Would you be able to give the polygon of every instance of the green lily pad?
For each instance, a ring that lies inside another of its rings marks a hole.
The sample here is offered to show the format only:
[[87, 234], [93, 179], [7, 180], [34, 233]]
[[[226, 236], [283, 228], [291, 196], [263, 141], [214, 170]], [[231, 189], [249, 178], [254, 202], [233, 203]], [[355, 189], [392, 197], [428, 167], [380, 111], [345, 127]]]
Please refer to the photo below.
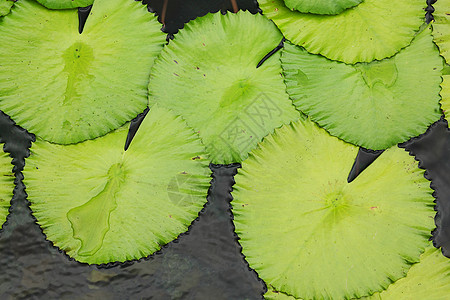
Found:
[[409, 45], [414, 36], [424, 21], [424, 10], [426, 3], [422, 0], [366, 0], [354, 8], [345, 11], [338, 15], [333, 16], [306, 14], [296, 11], [292, 11], [284, 5], [283, 0], [258, 0], [259, 5], [265, 15], [274, 21], [287, 39], [296, 44], [304, 47], [308, 52], [325, 56], [330, 59], [341, 61], [351, 64], [358, 62], [369, 62], [375, 60], [380, 60], [394, 55], [401, 49]]
[[440, 119], [439, 94], [443, 62], [430, 34], [431, 29], [427, 28], [416, 37], [410, 46], [391, 58], [380, 61], [351, 65], [329, 60], [321, 56], [310, 54], [300, 47], [287, 43], [281, 57], [288, 92], [296, 107], [333, 135], [353, 144], [374, 150], [385, 149], [423, 133], [434, 122]]
[[364, 0], [284, 0], [286, 6], [292, 10], [296, 10], [305, 13], [324, 14], [333, 15], [338, 14], [349, 8], [353, 7], [361, 3]]
[[14, 1], [10, 0], [0, 0], [0, 17], [7, 15], [10, 11], [13, 5], [14, 5]]
[[388, 149], [351, 183], [347, 183], [347, 177], [359, 148], [333, 137], [310, 120], [303, 120], [276, 130], [273, 135], [267, 137], [242, 165], [235, 178], [232, 206], [235, 226], [243, 252], [249, 264], [265, 282], [276, 290], [297, 298], [312, 299], [347, 299], [367, 296], [387, 288], [392, 282], [404, 277], [412, 264], [418, 262], [420, 255], [428, 244], [434, 224], [433, 196], [429, 181], [425, 179], [415, 160], [405, 151], [397, 147]]
[[150, 94], [150, 105], [156, 103], [173, 110], [180, 115], [198, 132], [204, 143], [213, 163], [227, 164], [242, 161], [264, 136], [270, 133], [273, 129], [298, 118], [299, 114], [295, 109], [286, 92], [281, 73], [280, 53], [276, 54], [257, 69], [256, 65], [273, 47], [281, 41], [282, 36], [273, 23], [260, 15], [253, 15], [248, 12], [239, 12], [235, 14], [209, 14], [188, 23], [164, 49], [155, 63], [151, 73], [149, 88]]
[[434, 40], [438, 46], [440, 50], [441, 55], [445, 58], [446, 62], [450, 64], [450, 0], [440, 0], [433, 4], [435, 10], [433, 16], [435, 20], [433, 24], [433, 30]]
[[44, 6], [49, 9], [69, 9], [81, 7], [85, 7], [93, 4], [94, 0], [36, 0]]
[[[12, 171], [11, 159], [8, 153], [3, 152], [3, 150], [0, 150], [0, 230], [6, 220], [6, 218], [9, 213], [10, 202], [12, 198], [13, 194], [14, 184], [14, 175]], [[3, 149], [3, 144], [0, 144], [1, 149]]]
[[31, 155], [27, 160], [24, 172], [24, 181], [33, 213], [48, 239], [56, 246], [78, 261], [91, 264], [96, 264], [137, 259], [150, 255], [185, 231], [205, 204], [210, 178], [210, 174], [204, 148], [197, 134], [185, 124], [183, 120], [164, 109], [154, 106], [145, 118], [127, 151], [123, 150], [128, 130], [125, 126], [103, 137], [73, 145], [57, 145], [39, 140], [32, 146]]
[[116, 0], [96, 0], [82, 34], [78, 34], [78, 19], [77, 10], [49, 10], [34, 1], [20, 0], [15, 4], [14, 13], [5, 16], [0, 24], [0, 38], [2, 45], [0, 49], [0, 109], [12, 117], [16, 123], [45, 140], [63, 144], [75, 143], [103, 135], [119, 127], [144, 110], [148, 103], [148, 94], [147, 87], [150, 70], [155, 58], [163, 47], [165, 36], [160, 30], [161, 26], [140, 2]]

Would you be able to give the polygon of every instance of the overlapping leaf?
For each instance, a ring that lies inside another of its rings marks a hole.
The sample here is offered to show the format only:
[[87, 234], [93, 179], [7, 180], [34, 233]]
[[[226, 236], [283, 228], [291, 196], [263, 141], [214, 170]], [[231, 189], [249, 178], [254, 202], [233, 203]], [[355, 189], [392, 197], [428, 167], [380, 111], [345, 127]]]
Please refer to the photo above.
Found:
[[306, 14], [296, 11], [292, 11], [284, 5], [283, 0], [259, 0], [259, 4], [264, 14], [275, 22], [287, 39], [296, 44], [304, 47], [308, 52], [325, 56], [330, 59], [341, 61], [351, 64], [358, 62], [369, 62], [375, 60], [379, 60], [395, 55], [400, 49], [409, 45], [415, 34], [424, 21], [424, 8], [427, 4], [422, 0], [366, 0], [352, 9], [347, 10], [338, 15], [327, 16], [323, 15]]
[[377, 299], [386, 300], [394, 300], [407, 298], [412, 299], [447, 299], [450, 294], [450, 259], [444, 257], [439, 249], [434, 248], [430, 241], [430, 244], [420, 258], [420, 262], [412, 266], [406, 277], [401, 279], [390, 285], [388, 289], [380, 293], [377, 293], [370, 297], [363, 298], [373, 300]]
[[103, 135], [129, 121], [147, 106], [147, 88], [150, 69], [155, 58], [162, 48], [165, 38], [155, 17], [151, 15], [141, 3], [134, 1], [110, 0], [99, 0], [95, 2], [82, 34], [78, 34], [78, 19], [77, 10], [49, 10], [32, 0], [22, 0], [17, 2], [12, 13], [4, 17], [0, 25], [0, 109], [11, 116], [19, 125], [48, 141], [65, 144], [78, 142]]
[[7, 15], [10, 11], [13, 5], [14, 5], [14, 1], [12, 0], [0, 0], [0, 17]]
[[188, 124], [197, 131], [205, 144], [213, 163], [226, 163], [240, 162], [257, 143], [275, 128], [298, 118], [298, 114], [286, 93], [281, 73], [280, 54], [276, 54], [257, 69], [256, 65], [262, 57], [281, 41], [282, 36], [273, 23], [260, 15], [253, 15], [247, 12], [240, 12], [236, 14], [210, 14], [189, 23], [162, 52], [154, 65], [150, 79], [149, 89], [150, 93], [150, 105], [157, 103], [173, 110], [184, 117]]
[[235, 227], [246, 259], [264, 281], [276, 290], [298, 298], [311, 299], [340, 299], [359, 298], [387, 288], [392, 282], [404, 277], [412, 264], [417, 262], [427, 243], [434, 225], [434, 216], [432, 191], [413, 157], [400, 148], [392, 148], [386, 151], [350, 184], [346, 180], [358, 148], [331, 136], [308, 119], [283, 127], [265, 139], [243, 164], [235, 178], [236, 182], [232, 203]]
[[434, 39], [440, 50], [441, 54], [445, 59], [447, 63], [450, 63], [450, 0], [438, 0], [434, 5], [435, 10], [433, 14], [435, 21], [433, 24], [433, 31]]
[[450, 111], [450, 74], [448, 75], [443, 75], [442, 78], [441, 88], [442, 88], [440, 93], [442, 98], [441, 101], [441, 107], [447, 120], [448, 121], [449, 121]]
[[[406, 277], [400, 279], [392, 284], [384, 291], [380, 293], [376, 293], [372, 296], [360, 298], [369, 300], [393, 300], [410, 298], [419, 299], [446, 299], [450, 293], [450, 260], [442, 255], [438, 249], [434, 248], [430, 241], [430, 245], [420, 257], [420, 262], [413, 265], [409, 271]], [[268, 290], [264, 296], [266, 300], [294, 300], [299, 299], [274, 290], [271, 286], [268, 286]]]
[[208, 163], [204, 153], [204, 147], [192, 129], [188, 128], [183, 120], [164, 109], [154, 106], [146, 117], [128, 150], [124, 152], [123, 148], [127, 134], [127, 128], [123, 127], [103, 137], [73, 145], [56, 145], [40, 140], [33, 145], [24, 172], [24, 181], [33, 213], [48, 239], [56, 246], [78, 261], [95, 264], [138, 259], [153, 253], [185, 231], [206, 202], [206, 196], [210, 181]]
[[296, 10], [304, 13], [325, 14], [329, 14], [333, 15], [338, 14], [347, 9], [355, 6], [361, 3], [364, 0], [284, 0], [286, 6], [292, 10]]
[[310, 54], [300, 47], [286, 43], [282, 58], [282, 63], [286, 79], [287, 90], [297, 108], [304, 112], [333, 135], [353, 144], [374, 150], [385, 149], [425, 132], [428, 126], [440, 118], [439, 94], [443, 62], [430, 34], [430, 27], [419, 34], [409, 46], [393, 57], [380, 61], [350, 65], [329, 60], [321, 56]]
[[44, 6], [50, 9], [70, 9], [80, 7], [85, 7], [90, 5], [93, 4], [94, 0], [36, 0]]

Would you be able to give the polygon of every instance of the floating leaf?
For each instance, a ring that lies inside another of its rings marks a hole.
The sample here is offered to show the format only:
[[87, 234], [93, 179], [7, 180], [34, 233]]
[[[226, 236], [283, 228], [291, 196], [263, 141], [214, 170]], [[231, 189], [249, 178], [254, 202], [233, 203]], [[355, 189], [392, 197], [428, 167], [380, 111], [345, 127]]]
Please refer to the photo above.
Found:
[[253, 15], [247, 12], [240, 12], [236, 14], [210, 14], [195, 20], [186, 25], [162, 52], [160, 56], [155, 62], [150, 79], [149, 89], [150, 93], [150, 104], [158, 103], [162, 106], [172, 109], [179, 114], [198, 132], [211, 156], [212, 162], [225, 164], [242, 161], [258, 142], [275, 128], [298, 118], [298, 114], [286, 93], [281, 73], [280, 54], [276, 54], [257, 69], [256, 65], [262, 57], [281, 41], [282, 36], [273, 23], [260, 15]]
[[351, 64], [358, 62], [368, 62], [392, 56], [402, 48], [408, 46], [424, 20], [424, 8], [427, 4], [422, 0], [366, 0], [354, 8], [347, 10], [336, 16], [330, 16], [307, 14], [289, 10], [284, 4], [283, 0], [258, 0], [259, 4], [264, 14], [275, 22], [287, 39], [296, 44], [304, 47], [308, 52], [325, 56], [330, 59], [341, 61]]
[[434, 40], [438, 46], [440, 50], [441, 55], [445, 58], [446, 62], [450, 64], [450, 0], [440, 0], [433, 4], [435, 10], [433, 16], [435, 20], [435, 23], [433, 23], [433, 30]]
[[50, 9], [70, 9], [80, 7], [85, 7], [93, 4], [94, 0], [36, 0], [44, 6]]
[[389, 148], [350, 184], [346, 180], [358, 148], [331, 136], [309, 120], [302, 121], [277, 129], [274, 134], [264, 139], [258, 148], [251, 153], [236, 176], [232, 203], [235, 227], [247, 261], [265, 282], [276, 290], [298, 298], [313, 299], [345, 299], [364, 296], [386, 289], [392, 282], [404, 277], [412, 264], [417, 262], [427, 243], [434, 225], [433, 197], [430, 182], [425, 179], [415, 160], [402, 149]]
[[[0, 230], [4, 223], [9, 212], [10, 202], [13, 195], [12, 193], [14, 188], [14, 175], [12, 172], [11, 158], [9, 157], [8, 153], [3, 152], [3, 150], [0, 150]], [[3, 144], [0, 144], [1, 149], [3, 149]]]
[[14, 4], [14, 1], [12, 0], [0, 0], [0, 17], [9, 14], [9, 13], [11, 9]]
[[103, 137], [73, 145], [62, 146], [39, 140], [34, 144], [24, 172], [24, 181], [33, 213], [48, 239], [70, 256], [81, 262], [96, 264], [137, 259], [153, 253], [185, 231], [205, 204], [210, 179], [207, 159], [205, 159], [204, 148], [197, 135], [178, 117], [164, 109], [154, 106], [144, 120], [127, 151], [123, 150], [127, 134], [127, 128], [123, 127]]
[[409, 46], [393, 57], [385, 60], [351, 65], [329, 60], [321, 56], [310, 54], [300, 47], [286, 43], [281, 59], [286, 79], [287, 91], [298, 109], [304, 112], [333, 135], [353, 144], [374, 150], [385, 149], [423, 133], [434, 122], [440, 119], [439, 94], [443, 61], [434, 45], [428, 28], [419, 34]]
[[147, 106], [147, 89], [149, 73], [154, 60], [162, 48], [165, 38], [155, 17], [148, 13], [145, 6], [135, 1], [109, 0], [96, 0], [82, 34], [78, 34], [78, 19], [77, 10], [49, 10], [34, 1], [22, 0], [16, 3], [14, 12], [4, 17], [0, 25], [0, 39], [2, 43], [0, 50], [0, 109], [11, 116], [19, 125], [48, 141], [65, 144], [78, 142], [103, 135], [129, 121]]
[[333, 15], [338, 14], [342, 12], [346, 9], [353, 7], [361, 3], [364, 0], [284, 0], [286, 6], [292, 10], [296, 10], [304, 13], [325, 14], [329, 14]]

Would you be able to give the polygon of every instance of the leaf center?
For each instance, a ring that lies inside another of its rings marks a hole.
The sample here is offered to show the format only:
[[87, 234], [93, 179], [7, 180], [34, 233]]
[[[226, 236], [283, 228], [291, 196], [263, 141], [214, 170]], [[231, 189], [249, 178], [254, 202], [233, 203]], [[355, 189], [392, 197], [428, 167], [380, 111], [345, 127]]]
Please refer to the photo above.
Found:
[[349, 216], [353, 214], [354, 210], [351, 205], [351, 200], [347, 194], [346, 196], [342, 190], [337, 190], [339, 191], [334, 191], [329, 193], [324, 197], [325, 207], [328, 212], [325, 216], [323, 220], [323, 224], [327, 226], [334, 226], [341, 222]]
[[249, 94], [253, 90], [253, 86], [248, 79], [241, 79], [233, 83], [230, 87], [226, 89], [221, 99], [220, 103], [220, 107], [223, 108], [228, 107], [226, 108], [231, 108], [237, 105], [239, 106], [249, 104], [243, 101], [245, 96]]
[[343, 194], [342, 191], [334, 191], [336, 192], [332, 192], [326, 195], [325, 200], [326, 205], [330, 208], [341, 208], [346, 206], [348, 204], [347, 203], [346, 199]]

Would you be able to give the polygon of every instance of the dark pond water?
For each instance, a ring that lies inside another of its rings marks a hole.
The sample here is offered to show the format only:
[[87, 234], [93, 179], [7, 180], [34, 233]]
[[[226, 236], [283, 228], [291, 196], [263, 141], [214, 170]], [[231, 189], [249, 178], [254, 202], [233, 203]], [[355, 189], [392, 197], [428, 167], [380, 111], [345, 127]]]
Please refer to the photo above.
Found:
[[[31, 215], [21, 178], [21, 171], [33, 137], [22, 129], [14, 125], [7, 115], [0, 113], [0, 141], [6, 144], [4, 150], [11, 153], [17, 174], [15, 190], [9, 217], [0, 235], [0, 299], [190, 299], [261, 299], [265, 288], [264, 284], [245, 262], [233, 228], [230, 206], [233, 177], [239, 165], [211, 166], [213, 177], [207, 204], [188, 232], [151, 257], [137, 262], [103, 267], [89, 266], [72, 261], [49, 243]], [[446, 255], [450, 257], [450, 135], [446, 121], [440, 120], [431, 126], [427, 133], [401, 145], [417, 157], [422, 167], [427, 169], [426, 176], [431, 179], [437, 201], [438, 216], [436, 222], [438, 228], [434, 233], [434, 243], [443, 248]], [[231, 2], [226, 0], [169, 0], [164, 17], [166, 33], [175, 33], [189, 20], [209, 12], [232, 9]], [[351, 176], [355, 176], [378, 155], [369, 151], [360, 151]], [[253, 0], [237, 1], [239, 7], [257, 13], [257, 6]], [[158, 13], [161, 19], [164, 1], [145, 1]]]

